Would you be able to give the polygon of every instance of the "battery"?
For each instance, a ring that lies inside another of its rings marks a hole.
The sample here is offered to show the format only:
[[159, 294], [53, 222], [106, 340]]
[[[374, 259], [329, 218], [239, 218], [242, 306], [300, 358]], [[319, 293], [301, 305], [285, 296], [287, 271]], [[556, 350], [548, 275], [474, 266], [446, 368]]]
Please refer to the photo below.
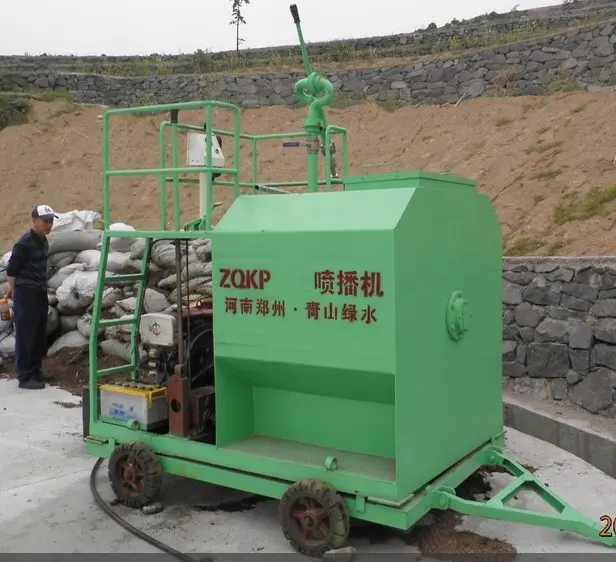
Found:
[[100, 386], [100, 412], [102, 416], [121, 421], [137, 421], [143, 429], [149, 430], [165, 424], [168, 420], [167, 389], [139, 383], [126, 383], [122, 384], [105, 384]]

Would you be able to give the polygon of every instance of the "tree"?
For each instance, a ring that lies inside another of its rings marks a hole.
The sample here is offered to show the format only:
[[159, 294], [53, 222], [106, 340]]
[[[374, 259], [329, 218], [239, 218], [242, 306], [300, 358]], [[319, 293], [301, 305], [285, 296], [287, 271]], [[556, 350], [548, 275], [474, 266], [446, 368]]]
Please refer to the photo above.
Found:
[[240, 38], [239, 32], [240, 28], [240, 25], [245, 25], [246, 22], [242, 14], [242, 6], [250, 4], [250, 0], [231, 0], [232, 4], [232, 18], [229, 25], [235, 25], [236, 29], [236, 50], [239, 55], [239, 45], [245, 40]]

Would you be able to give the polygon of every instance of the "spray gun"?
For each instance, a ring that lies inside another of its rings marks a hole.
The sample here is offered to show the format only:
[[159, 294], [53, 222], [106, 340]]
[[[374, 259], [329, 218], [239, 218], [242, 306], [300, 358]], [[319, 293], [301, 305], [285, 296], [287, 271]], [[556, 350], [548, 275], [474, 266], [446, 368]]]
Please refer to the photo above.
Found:
[[[307, 139], [304, 145], [307, 149], [308, 155], [308, 189], [313, 192], [318, 190], [318, 155], [319, 149], [325, 157], [325, 131], [327, 127], [327, 123], [324, 112], [324, 107], [332, 102], [335, 93], [333, 84], [326, 78], [317, 73], [312, 71], [300, 23], [299, 11], [295, 3], [290, 8], [297, 31], [305, 69], [307, 77], [296, 82], [294, 90], [295, 94], [300, 103], [308, 106], [308, 113], [304, 125], [307, 135]], [[331, 141], [330, 148], [330, 162], [332, 178], [337, 178], [336, 153], [335, 145]], [[296, 141], [283, 143], [283, 147], [299, 147], [300, 143]]]

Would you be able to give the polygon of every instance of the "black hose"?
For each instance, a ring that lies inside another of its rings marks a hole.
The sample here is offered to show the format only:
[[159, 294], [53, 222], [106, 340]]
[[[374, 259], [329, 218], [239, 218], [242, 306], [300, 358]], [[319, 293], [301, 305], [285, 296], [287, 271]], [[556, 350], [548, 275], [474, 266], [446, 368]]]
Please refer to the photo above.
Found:
[[144, 541], [180, 560], [184, 562], [195, 562], [195, 559], [159, 541], [128, 523], [111, 509], [103, 500], [97, 490], [95, 479], [101, 464], [104, 459], [98, 458], [93, 467], [90, 477], [90, 488], [96, 502], [103, 511], [118, 524], [130, 532]]

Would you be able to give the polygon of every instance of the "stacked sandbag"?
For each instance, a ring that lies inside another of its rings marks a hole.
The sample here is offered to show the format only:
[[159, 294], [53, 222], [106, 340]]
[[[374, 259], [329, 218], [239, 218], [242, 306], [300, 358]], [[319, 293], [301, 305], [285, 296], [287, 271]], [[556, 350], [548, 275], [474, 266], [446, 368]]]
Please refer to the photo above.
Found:
[[[47, 332], [51, 339], [48, 355], [53, 356], [63, 349], [82, 350], [88, 348], [92, 325], [92, 307], [99, 279], [102, 231], [94, 228], [101, 216], [93, 211], [73, 211], [61, 214], [49, 237], [48, 283], [49, 289], [49, 312]], [[179, 276], [176, 266], [176, 246], [172, 240], [153, 242], [149, 274], [156, 273], [162, 278], [153, 289], [151, 281], [144, 296], [143, 313], [170, 312], [177, 308], [178, 276], [182, 284], [181, 290], [183, 303], [211, 296], [211, 242], [207, 240], [180, 241], [181, 265]], [[105, 276], [110, 277], [124, 273], [135, 273], [141, 270], [145, 247], [145, 239], [111, 239]], [[103, 318], [123, 317], [133, 314], [136, 306], [137, 288], [135, 282], [106, 287], [102, 293]], [[99, 349], [105, 355], [112, 355], [130, 362], [130, 324], [99, 330]], [[0, 323], [0, 356], [11, 359], [14, 354], [15, 344], [12, 321]], [[7, 252], [0, 261], [0, 291], [5, 292], [7, 285], [6, 269], [11, 252]], [[132, 226], [122, 223], [114, 223], [109, 228], [116, 231], [135, 231]], [[140, 355], [145, 360], [145, 350], [139, 349]]]

